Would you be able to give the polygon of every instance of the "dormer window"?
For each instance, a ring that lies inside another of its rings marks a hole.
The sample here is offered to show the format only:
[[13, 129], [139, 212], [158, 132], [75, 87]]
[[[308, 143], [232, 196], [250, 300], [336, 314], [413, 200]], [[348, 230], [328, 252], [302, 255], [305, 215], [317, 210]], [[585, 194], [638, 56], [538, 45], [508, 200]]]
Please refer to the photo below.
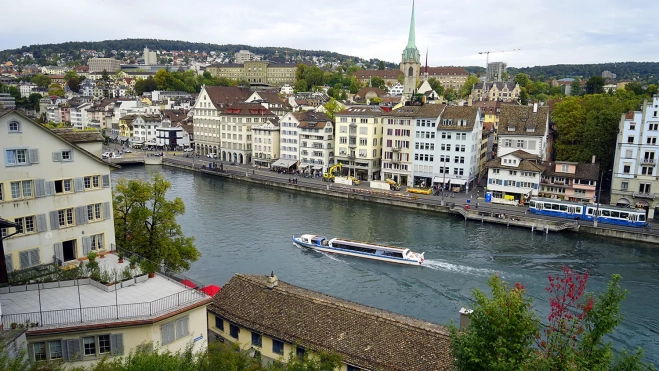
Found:
[[508, 131], [512, 132], [516, 131], [516, 127], [514, 126], [508, 126], [507, 129]]
[[527, 127], [526, 130], [528, 132], [535, 132], [535, 127]]

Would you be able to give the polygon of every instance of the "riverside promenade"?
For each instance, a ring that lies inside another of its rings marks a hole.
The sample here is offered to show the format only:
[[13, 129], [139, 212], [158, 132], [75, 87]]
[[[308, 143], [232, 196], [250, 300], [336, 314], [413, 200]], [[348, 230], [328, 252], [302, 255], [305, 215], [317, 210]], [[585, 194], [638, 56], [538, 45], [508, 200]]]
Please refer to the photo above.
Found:
[[[629, 227], [606, 225], [600, 223], [599, 227], [593, 227], [592, 222], [565, 220], [567, 219], [527, 214], [526, 207], [484, 203], [482, 187], [466, 193], [459, 193], [443, 196], [412, 194], [405, 192], [405, 186], [398, 192], [381, 190], [370, 188], [368, 181], [362, 181], [359, 186], [350, 186], [324, 182], [319, 178], [296, 177], [290, 174], [280, 174], [269, 169], [262, 169], [246, 165], [232, 165], [208, 158], [188, 157], [181, 153], [169, 153], [163, 159], [163, 165], [217, 176], [233, 180], [253, 183], [267, 186], [367, 202], [372, 202], [427, 211], [448, 213], [464, 219], [465, 222], [494, 223], [509, 227], [525, 228], [532, 232], [551, 233], [557, 232], [566, 233], [580, 233], [617, 239], [643, 242], [659, 246], [659, 229], [644, 230]], [[223, 170], [210, 170], [209, 164], [221, 165]], [[467, 199], [470, 201], [470, 210], [466, 210]], [[291, 179], [296, 179], [296, 183], [290, 183]]]

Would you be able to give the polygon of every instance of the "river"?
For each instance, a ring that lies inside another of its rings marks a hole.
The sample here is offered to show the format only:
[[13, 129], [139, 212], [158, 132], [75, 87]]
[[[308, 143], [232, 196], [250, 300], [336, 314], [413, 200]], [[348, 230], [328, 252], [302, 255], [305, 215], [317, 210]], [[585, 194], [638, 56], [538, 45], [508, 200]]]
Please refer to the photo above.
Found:
[[[620, 285], [630, 291], [623, 305], [624, 320], [612, 337], [613, 341], [628, 348], [644, 347], [647, 359], [659, 365], [659, 247], [642, 244], [565, 233], [533, 234], [528, 230], [465, 221], [454, 216], [268, 188], [160, 166], [124, 168], [113, 172], [113, 181], [121, 178], [136, 179], [158, 171], [173, 184], [169, 197], [182, 197], [187, 213], [178, 219], [186, 235], [194, 237], [203, 258], [193, 264], [187, 275], [204, 283], [223, 285], [236, 273], [269, 274], [272, 270], [283, 281], [363, 304], [442, 324], [459, 320], [458, 310], [470, 302], [470, 290], [476, 287], [486, 288], [487, 278], [496, 272], [506, 281], [525, 284], [539, 314], [545, 320], [548, 314], [547, 275], [560, 273], [562, 266], [589, 271], [588, 291], [601, 292], [613, 273], [624, 277]], [[331, 256], [294, 247], [289, 238], [304, 232], [409, 247], [414, 251], [425, 251], [425, 267], [401, 266], [355, 258]]]

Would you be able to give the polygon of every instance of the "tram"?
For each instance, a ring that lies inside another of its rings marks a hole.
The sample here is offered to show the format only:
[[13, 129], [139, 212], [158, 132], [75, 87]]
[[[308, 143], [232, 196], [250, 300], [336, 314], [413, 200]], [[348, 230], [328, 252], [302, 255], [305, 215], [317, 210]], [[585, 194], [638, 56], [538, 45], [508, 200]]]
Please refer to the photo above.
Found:
[[600, 223], [637, 227], [644, 227], [648, 226], [645, 211], [635, 209], [604, 205], [589, 204], [545, 198], [539, 198], [535, 197], [530, 200], [529, 211], [534, 214], [565, 218], [577, 220], [582, 220], [593, 221], [596, 213], [600, 216], [596, 220]]

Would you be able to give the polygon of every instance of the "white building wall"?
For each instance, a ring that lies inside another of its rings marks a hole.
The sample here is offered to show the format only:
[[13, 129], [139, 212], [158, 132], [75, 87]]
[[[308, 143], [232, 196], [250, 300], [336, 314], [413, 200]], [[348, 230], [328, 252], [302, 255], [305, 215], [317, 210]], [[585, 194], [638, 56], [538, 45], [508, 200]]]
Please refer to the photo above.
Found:
[[299, 137], [300, 129], [298, 128], [299, 122], [290, 112], [281, 118], [280, 124], [280, 159], [294, 160], [298, 161], [300, 158], [300, 150]]

